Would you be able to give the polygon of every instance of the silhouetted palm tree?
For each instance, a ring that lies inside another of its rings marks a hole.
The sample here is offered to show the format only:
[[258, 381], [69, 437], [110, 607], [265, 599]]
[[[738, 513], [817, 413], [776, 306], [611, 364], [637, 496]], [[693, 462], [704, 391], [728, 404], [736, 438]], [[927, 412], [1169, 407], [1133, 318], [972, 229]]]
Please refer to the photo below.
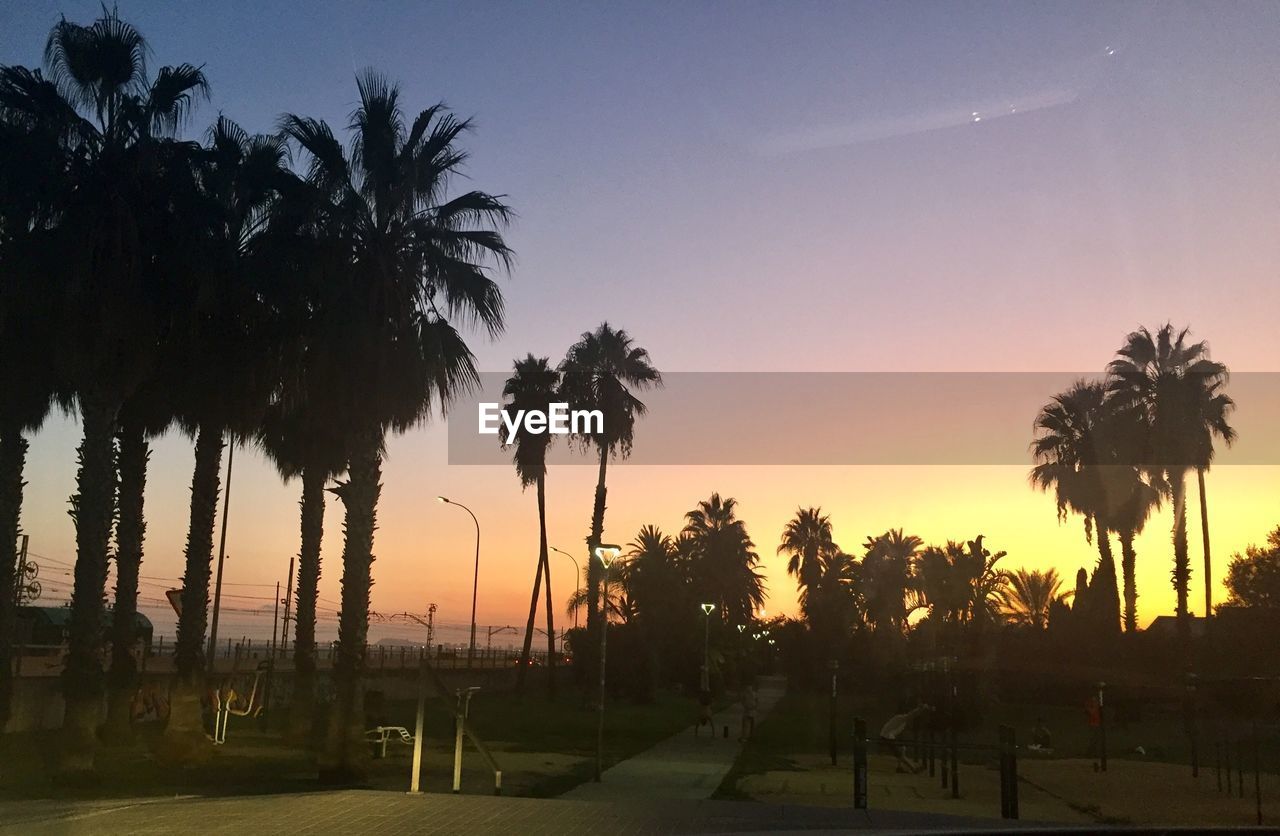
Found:
[[[1235, 404], [1223, 391], [1230, 375], [1226, 366], [1210, 359], [1207, 342], [1188, 343], [1189, 329], [1175, 330], [1167, 323], [1153, 335], [1144, 327], [1128, 335], [1116, 358], [1108, 366], [1108, 391], [1118, 410], [1135, 412], [1145, 424], [1146, 436], [1144, 463], [1156, 469], [1167, 480], [1174, 511], [1173, 541], [1174, 553], [1173, 583], [1176, 591], [1179, 636], [1188, 659], [1190, 644], [1189, 596], [1190, 566], [1186, 528], [1186, 474], [1189, 469], [1206, 470], [1214, 455], [1213, 441], [1215, 436], [1230, 445], [1237, 435], [1226, 419]], [[1208, 590], [1213, 580], [1206, 541], [1206, 606], [1211, 603]]]
[[817, 582], [821, 570], [819, 559], [824, 554], [839, 550], [832, 538], [832, 527], [829, 517], [822, 514], [820, 508], [811, 507], [806, 509], [798, 508], [795, 516], [789, 521], [784, 529], [777, 553], [789, 555], [787, 572], [796, 577], [802, 595], [806, 589]]
[[715, 603], [720, 619], [729, 624], [747, 624], [764, 602], [765, 590], [762, 574], [756, 570], [759, 558], [744, 522], [736, 516], [736, 501], [733, 497], [722, 499], [718, 493], [713, 493], [708, 500], [700, 501], [697, 506], [686, 514], [686, 524], [683, 530], [691, 562], [690, 572], [696, 594], [702, 602]]
[[958, 651], [961, 638], [966, 635], [975, 643], [979, 642], [986, 626], [999, 622], [1001, 618], [1000, 605], [1003, 590], [1008, 582], [1008, 573], [995, 566], [1007, 553], [1002, 551], [993, 554], [984, 546], [984, 537], [980, 535], [973, 540], [962, 543], [950, 540], [945, 547], [928, 546], [917, 555], [915, 570], [920, 605], [929, 608], [928, 618], [946, 650]]
[[[79, 119], [51, 83], [38, 72], [19, 67], [0, 67], [0, 358], [0, 509], [0, 591], [0, 633], [0, 733], [9, 718], [12, 688], [11, 647], [16, 624], [15, 574], [24, 482], [23, 474], [28, 446], [26, 436], [39, 430], [57, 394], [58, 380], [53, 361], [54, 340], [57, 332], [49, 293], [41, 292], [52, 252], [48, 241], [69, 187], [65, 138]], [[39, 106], [44, 101], [52, 102], [52, 114]]]
[[1111, 632], [1120, 630], [1120, 604], [1116, 570], [1110, 540], [1110, 531], [1113, 527], [1103, 476], [1104, 467], [1112, 462], [1104, 387], [1101, 383], [1079, 380], [1041, 409], [1035, 421], [1036, 436], [1031, 447], [1036, 463], [1030, 474], [1031, 485], [1045, 491], [1054, 490], [1060, 521], [1071, 511], [1084, 517], [1086, 539], [1091, 540], [1096, 535], [1100, 558], [1096, 572], [1095, 588], [1091, 588], [1090, 603], [1097, 615], [1097, 622]]
[[864, 543], [865, 554], [859, 568], [860, 585], [865, 602], [867, 620], [879, 631], [885, 631], [900, 636], [905, 628], [907, 615], [906, 599], [911, 587], [911, 572], [915, 556], [924, 543], [919, 537], [904, 534], [903, 529], [891, 529], [878, 537], [870, 538]]
[[[60, 137], [69, 153], [67, 198], [59, 210], [58, 233], [51, 246], [58, 263], [49, 275], [60, 336], [55, 354], [59, 375], [77, 396], [84, 437], [78, 451], [77, 490], [71, 501], [76, 528], [77, 553], [64, 681], [67, 699], [60, 767], [65, 771], [91, 771], [103, 689], [101, 657], [107, 553], [114, 511], [116, 474], [114, 442], [121, 405], [150, 373], [160, 321], [155, 288], [172, 275], [175, 240], [183, 239], [187, 221], [173, 203], [173, 183], [189, 173], [188, 147], [167, 140], [185, 119], [194, 101], [206, 93], [205, 75], [195, 66], [164, 67], [149, 79], [145, 61], [147, 44], [139, 32], [105, 8], [101, 17], [86, 27], [61, 19], [49, 33], [44, 59], [55, 88], [32, 86], [25, 100], [5, 102], [6, 110], [19, 110]], [[84, 113], [68, 128], [67, 112]]]
[[867, 602], [863, 592], [863, 578], [860, 565], [849, 555], [837, 549], [821, 552], [818, 561], [818, 571], [815, 581], [801, 592], [800, 603], [809, 620], [811, 629], [824, 645], [828, 656], [835, 658], [841, 656], [839, 643], [849, 635], [853, 627], [866, 612]]
[[175, 664], [179, 677], [165, 731], [167, 738], [185, 737], [197, 747], [205, 741], [200, 705], [206, 652], [209, 593], [222, 454], [226, 435], [243, 440], [253, 437], [279, 384], [282, 337], [272, 319], [254, 269], [254, 247], [283, 180], [288, 151], [281, 136], [251, 135], [223, 116], [212, 127], [198, 167], [199, 201], [191, 210], [201, 234], [203, 259], [189, 270], [178, 287], [183, 299], [174, 338], [166, 354], [175, 367], [170, 378], [186, 383], [172, 387], [179, 426], [196, 441], [182, 598], [175, 645]]
[[356, 79], [361, 103], [351, 116], [351, 148], [345, 151], [326, 122], [290, 115], [283, 120], [284, 132], [301, 147], [308, 166], [309, 199], [315, 204], [300, 232], [316, 236], [312, 312], [307, 324], [309, 360], [329, 383], [332, 418], [349, 443], [348, 479], [335, 489], [346, 510], [339, 637], [334, 669], [335, 689], [323, 775], [343, 780], [360, 772], [364, 751], [361, 681], [367, 636], [373, 543], [385, 431], [405, 431], [478, 381], [472, 354], [449, 318], [478, 323], [494, 336], [503, 329], [503, 296], [483, 266], [491, 259], [506, 267], [511, 254], [497, 229], [511, 213], [499, 198], [474, 190], [446, 200], [447, 186], [468, 156], [455, 142], [470, 127], [437, 104], [406, 123], [397, 86], [369, 70]]
[[311, 734], [314, 717], [316, 656], [315, 632], [318, 585], [321, 574], [321, 560], [325, 506], [325, 485], [345, 471], [347, 457], [344, 438], [330, 422], [323, 407], [322, 382], [311, 379], [303, 363], [294, 374], [286, 376], [286, 388], [280, 399], [267, 410], [257, 434], [257, 443], [275, 465], [282, 479], [301, 478], [300, 543], [294, 601], [295, 610], [294, 677], [289, 718], [290, 736], [301, 741]]
[[[513, 460], [523, 489], [532, 484], [536, 486], [539, 527], [539, 552], [516, 687], [522, 687], [529, 662], [541, 581], [545, 573], [548, 647], [548, 686], [551, 696], [555, 694], [555, 639], [548, 542], [546, 527], [546, 502], [545, 497], [546, 453], [553, 437], [547, 432], [531, 433], [524, 422], [517, 430]], [[546, 414], [558, 397], [559, 373], [550, 366], [549, 358], [536, 358], [531, 354], [514, 363], [514, 372], [504, 385], [505, 408], [513, 412], [534, 410]]]
[[1072, 595], [1061, 591], [1062, 582], [1055, 569], [1051, 568], [1045, 571], [1020, 569], [1008, 574], [1008, 585], [999, 591], [999, 599], [1004, 615], [1011, 623], [1026, 625], [1042, 631], [1048, 627], [1050, 609], [1057, 603], [1065, 603]]
[[584, 435], [579, 439], [584, 446], [594, 446], [599, 454], [599, 470], [588, 539], [588, 583], [586, 589], [589, 635], [596, 635], [597, 602], [602, 574], [593, 550], [603, 536], [606, 501], [606, 474], [608, 461], [612, 455], [628, 456], [632, 448], [636, 419], [644, 415], [646, 406], [633, 392], [661, 385], [661, 374], [652, 364], [647, 350], [636, 345], [626, 330], [613, 328], [605, 321], [594, 331], [585, 333], [569, 350], [560, 367], [562, 378], [561, 391], [572, 409], [599, 410], [603, 416], [603, 433]]

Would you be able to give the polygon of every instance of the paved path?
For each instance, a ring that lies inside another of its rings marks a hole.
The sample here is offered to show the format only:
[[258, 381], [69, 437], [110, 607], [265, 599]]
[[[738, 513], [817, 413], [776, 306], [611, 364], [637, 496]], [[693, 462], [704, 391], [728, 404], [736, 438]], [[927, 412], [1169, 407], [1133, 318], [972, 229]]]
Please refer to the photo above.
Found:
[[[653, 747], [606, 770], [600, 783], [587, 782], [560, 796], [566, 799], [603, 801], [621, 801], [653, 799], [676, 799], [693, 800], [710, 798], [732, 766], [742, 747], [738, 740], [741, 727], [742, 708], [738, 703], [714, 715], [712, 735], [704, 728], [695, 736], [695, 725], [657, 744]], [[758, 690], [757, 724], [763, 719], [785, 692], [785, 680], [781, 678], [761, 678]], [[726, 725], [730, 731], [727, 739], [722, 735]]]
[[107, 802], [0, 802], [0, 835], [57, 836], [184, 834], [243, 836], [324, 834], [415, 833], [485, 836], [492, 834], [545, 834], [559, 836], [611, 834], [689, 834], [764, 831], [870, 831], [980, 828], [986, 831], [1003, 825], [998, 821], [887, 811], [857, 811], [731, 801], [693, 801], [603, 802], [433, 794], [413, 796], [397, 792], [348, 790], [271, 796], [122, 800]]

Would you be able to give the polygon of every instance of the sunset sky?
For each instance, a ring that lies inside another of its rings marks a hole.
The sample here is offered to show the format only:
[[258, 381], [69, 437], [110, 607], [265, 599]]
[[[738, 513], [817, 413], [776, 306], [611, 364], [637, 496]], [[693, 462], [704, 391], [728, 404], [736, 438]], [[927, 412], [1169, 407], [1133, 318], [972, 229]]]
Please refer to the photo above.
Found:
[[[280, 4], [125, 3], [118, 10], [152, 41], [152, 64], [203, 63], [214, 92], [187, 129], [195, 137], [222, 112], [252, 131], [270, 131], [283, 111], [321, 117], [341, 129], [355, 99], [354, 72], [372, 65], [402, 82], [404, 103], [415, 110], [441, 100], [475, 119], [468, 186], [506, 194], [519, 215], [508, 236], [519, 257], [505, 288], [509, 319], [502, 338], [472, 340], [482, 370], [501, 373], [528, 351], [558, 359], [579, 334], [605, 319], [628, 330], [663, 372], [914, 371], [1099, 372], [1134, 326], [1184, 323], [1236, 372], [1278, 372], [1280, 136], [1280, 7], [1277, 3], [965, 3], [917, 5], [874, 3], [530, 4], [314, 3], [304, 16]], [[675, 533], [685, 511], [714, 491], [735, 497], [768, 572], [770, 612], [794, 612], [795, 585], [774, 553], [782, 527], [798, 505], [822, 505], [846, 550], [893, 526], [933, 542], [983, 535], [1010, 567], [1057, 567], [1066, 578], [1097, 560], [1077, 518], [1058, 524], [1053, 499], [1028, 488], [1023, 464], [874, 466], [633, 465], [610, 470], [606, 540], [626, 543], [645, 522]], [[481, 625], [523, 624], [537, 549], [536, 507], [509, 467], [448, 464], [443, 423], [390, 440], [375, 550], [373, 609], [387, 613], [439, 604], [438, 621], [457, 626], [469, 620], [473, 528], [465, 512], [433, 501], [441, 493], [472, 506], [483, 526], [479, 611]], [[221, 635], [270, 632], [269, 599], [298, 547], [297, 484], [282, 485], [270, 464], [246, 450], [237, 453], [227, 543], [227, 606], [269, 608], [266, 619], [229, 612]], [[23, 518], [50, 602], [65, 600], [75, 542], [66, 499], [73, 492], [77, 425], [57, 417], [32, 441]], [[1280, 523], [1280, 468], [1230, 450], [1208, 476], [1217, 583], [1229, 557]], [[155, 443], [148, 483], [144, 598], [157, 599], [182, 573], [192, 443], [174, 432]], [[0, 63], [39, 65], [46, 35], [60, 13], [85, 23], [100, 13], [96, 2], [0, 2]], [[579, 553], [589, 524], [595, 468], [557, 465], [547, 479], [552, 544]], [[1168, 508], [1138, 540], [1140, 620], [1173, 611]], [[331, 613], [339, 597], [340, 504], [329, 499], [320, 607]], [[945, 434], [953, 414], [878, 406], [906, 428]], [[1192, 505], [1193, 609], [1204, 609], [1199, 514]], [[571, 592], [569, 560], [553, 554], [557, 599]], [[1236, 423], [1266, 433], [1267, 422], [1242, 399]], [[151, 608], [159, 632], [173, 636], [164, 609]], [[982, 409], [983, 403], [955, 403], [957, 414]]]

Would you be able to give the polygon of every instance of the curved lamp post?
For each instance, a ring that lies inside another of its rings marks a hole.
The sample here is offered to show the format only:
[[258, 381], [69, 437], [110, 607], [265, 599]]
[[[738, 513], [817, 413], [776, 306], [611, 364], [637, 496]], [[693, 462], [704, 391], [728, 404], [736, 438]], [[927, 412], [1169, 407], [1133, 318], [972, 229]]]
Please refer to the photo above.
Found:
[[[573, 563], [575, 567], [575, 593], [581, 589], [581, 574], [579, 565], [574, 557], [569, 553], [552, 546], [548, 546], [553, 551], [559, 553], [569, 558]], [[574, 628], [578, 629], [578, 611], [579, 607], [575, 604], [573, 609], [574, 621]]]
[[468, 506], [451, 500], [443, 496], [436, 497], [441, 503], [454, 505], [466, 511], [475, 522], [476, 536], [475, 565], [473, 583], [473, 595], [470, 630], [470, 639], [468, 651], [468, 669], [472, 665], [476, 644], [476, 611], [478, 587], [478, 571], [480, 552], [480, 530], [478, 519]]
[[603, 567], [602, 621], [600, 627], [601, 633], [599, 667], [599, 686], [598, 719], [595, 772], [594, 780], [600, 783], [602, 772], [602, 759], [606, 686], [606, 658], [608, 611], [608, 573], [611, 565], [621, 551], [621, 546], [601, 543], [595, 546], [593, 550], [595, 557], [599, 559]]

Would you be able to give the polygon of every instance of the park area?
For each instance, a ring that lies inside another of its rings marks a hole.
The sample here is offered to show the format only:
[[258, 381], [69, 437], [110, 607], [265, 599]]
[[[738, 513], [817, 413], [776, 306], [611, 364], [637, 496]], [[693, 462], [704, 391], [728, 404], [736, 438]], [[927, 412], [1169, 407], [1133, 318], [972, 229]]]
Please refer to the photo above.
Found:
[[[958, 735], [959, 798], [942, 779], [943, 759], [939, 735], [932, 773], [927, 765], [915, 774], [898, 771], [895, 756], [874, 739], [892, 710], [860, 698], [842, 697], [838, 705], [837, 759], [833, 767], [830, 754], [830, 701], [828, 693], [792, 690], [779, 702], [748, 743], [720, 787], [716, 797], [780, 804], [851, 807], [854, 796], [852, 717], [863, 716], [868, 732], [868, 808], [991, 818], [1001, 817], [1001, 790], [997, 746], [999, 725], [1010, 725], [1028, 741], [1037, 718], [1054, 730], [1054, 752], [1041, 755], [1020, 744], [1017, 763], [1020, 820], [1082, 825], [1252, 825], [1258, 821], [1252, 739], [1232, 740], [1231, 752], [1224, 752], [1215, 740], [1201, 755], [1198, 777], [1192, 777], [1179, 718], [1163, 712], [1148, 712], [1141, 722], [1109, 730], [1107, 771], [1097, 771], [1097, 758], [1086, 757], [1090, 734], [1081, 710], [1011, 705], [994, 707], [987, 721]], [[1273, 737], [1262, 736], [1258, 752], [1262, 822], [1274, 825], [1280, 817], [1280, 750]], [[927, 761], [927, 736], [906, 734], [907, 757]], [[1243, 743], [1243, 761], [1236, 750]]]

